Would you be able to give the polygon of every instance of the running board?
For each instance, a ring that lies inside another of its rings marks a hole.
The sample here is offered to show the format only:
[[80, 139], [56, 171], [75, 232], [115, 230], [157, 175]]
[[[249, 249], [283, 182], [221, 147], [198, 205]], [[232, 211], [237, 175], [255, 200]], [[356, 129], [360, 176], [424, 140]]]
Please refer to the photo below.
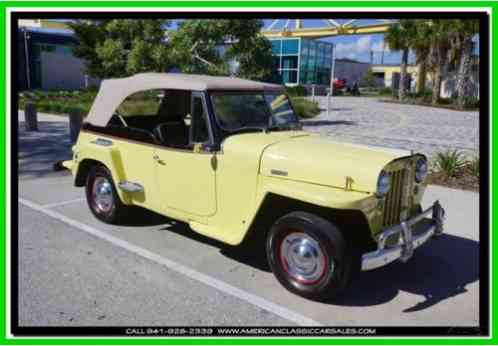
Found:
[[134, 193], [139, 192], [143, 192], [144, 190], [143, 186], [137, 183], [128, 181], [123, 181], [118, 183], [118, 187], [122, 190], [126, 192]]

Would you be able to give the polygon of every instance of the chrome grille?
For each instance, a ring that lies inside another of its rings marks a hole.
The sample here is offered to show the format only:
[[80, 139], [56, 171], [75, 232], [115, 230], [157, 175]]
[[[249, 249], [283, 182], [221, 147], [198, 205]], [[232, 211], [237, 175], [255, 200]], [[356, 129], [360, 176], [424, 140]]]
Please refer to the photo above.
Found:
[[406, 183], [407, 171], [406, 169], [400, 169], [392, 172], [388, 172], [391, 178], [391, 188], [387, 195], [385, 199], [384, 206], [384, 213], [383, 222], [384, 226], [388, 226], [399, 223], [402, 209], [405, 201], [404, 196], [406, 189], [404, 188]]

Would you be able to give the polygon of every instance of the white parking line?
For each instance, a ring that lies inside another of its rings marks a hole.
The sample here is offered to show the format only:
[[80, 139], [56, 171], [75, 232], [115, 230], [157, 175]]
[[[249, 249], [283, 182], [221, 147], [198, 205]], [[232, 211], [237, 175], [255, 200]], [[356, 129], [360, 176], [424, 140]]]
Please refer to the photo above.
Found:
[[154, 262], [164, 266], [169, 269], [216, 289], [225, 293], [231, 295], [290, 321], [302, 326], [321, 326], [322, 324], [312, 319], [255, 295], [238, 288], [188, 267], [161, 256], [157, 254], [116, 237], [73, 219], [53, 210], [49, 210], [47, 207], [19, 197], [19, 202], [28, 207], [58, 220], [87, 233], [104, 240]]
[[76, 198], [78, 199], [74, 199], [60, 202], [45, 204], [46, 205], [41, 205], [42, 208], [52, 208], [64, 205], [81, 202], [86, 200], [86, 198]]

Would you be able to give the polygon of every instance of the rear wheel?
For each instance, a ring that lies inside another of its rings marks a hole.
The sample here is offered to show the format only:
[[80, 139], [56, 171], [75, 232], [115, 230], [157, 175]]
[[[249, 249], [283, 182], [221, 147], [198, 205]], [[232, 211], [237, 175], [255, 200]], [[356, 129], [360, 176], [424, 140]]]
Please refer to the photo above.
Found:
[[351, 257], [347, 252], [346, 243], [339, 229], [332, 223], [320, 217], [306, 212], [292, 212], [278, 219], [270, 230], [267, 241], [267, 253], [270, 266], [274, 274], [281, 284], [292, 292], [304, 297], [317, 300], [329, 300], [338, 295], [348, 285], [352, 267]]
[[99, 165], [91, 167], [86, 180], [86, 196], [88, 205], [93, 214], [100, 220], [109, 223], [116, 223], [122, 220], [124, 217], [127, 207], [121, 202], [111, 175], [109, 171], [106, 167]]

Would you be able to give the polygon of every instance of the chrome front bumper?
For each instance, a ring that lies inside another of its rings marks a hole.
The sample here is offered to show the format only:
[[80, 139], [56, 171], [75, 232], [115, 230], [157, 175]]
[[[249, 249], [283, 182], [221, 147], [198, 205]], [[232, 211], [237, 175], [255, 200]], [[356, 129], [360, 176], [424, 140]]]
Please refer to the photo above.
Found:
[[[396, 225], [390, 227], [382, 232], [379, 236], [377, 240], [378, 247], [376, 251], [363, 254], [361, 267], [362, 271], [372, 270], [386, 265], [398, 259], [404, 262], [408, 261], [412, 256], [415, 249], [429, 240], [431, 236], [443, 233], [443, 224], [445, 216], [445, 211], [437, 200], [432, 206], [421, 213]], [[386, 240], [393, 235], [400, 233], [398, 244], [391, 246], [386, 246]], [[429, 222], [419, 222], [430, 217]], [[418, 231], [414, 234], [415, 227]], [[423, 226], [422, 230], [418, 229]]]

